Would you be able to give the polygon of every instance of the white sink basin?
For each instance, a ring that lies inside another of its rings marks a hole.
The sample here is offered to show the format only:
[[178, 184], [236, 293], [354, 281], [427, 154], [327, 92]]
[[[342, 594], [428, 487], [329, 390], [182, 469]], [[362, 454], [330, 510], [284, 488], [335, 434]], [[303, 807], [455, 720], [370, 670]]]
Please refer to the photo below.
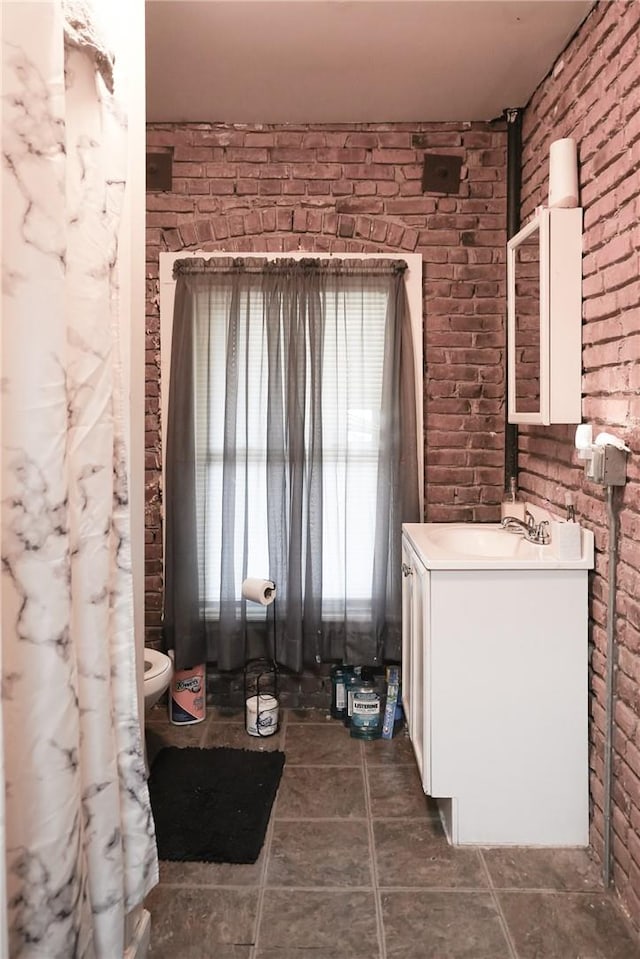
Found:
[[582, 529], [582, 555], [576, 560], [558, 560], [551, 545], [534, 544], [527, 540], [523, 534], [503, 529], [499, 524], [469, 523], [427, 523], [423, 524], [405, 524], [403, 529], [423, 558], [428, 568], [437, 569], [480, 569], [593, 568], [593, 533], [588, 530]]
[[529, 553], [537, 547], [525, 539], [522, 533], [504, 531], [500, 525], [478, 524], [431, 524], [430, 539], [433, 544], [449, 553], [478, 557], [514, 557], [520, 553]]

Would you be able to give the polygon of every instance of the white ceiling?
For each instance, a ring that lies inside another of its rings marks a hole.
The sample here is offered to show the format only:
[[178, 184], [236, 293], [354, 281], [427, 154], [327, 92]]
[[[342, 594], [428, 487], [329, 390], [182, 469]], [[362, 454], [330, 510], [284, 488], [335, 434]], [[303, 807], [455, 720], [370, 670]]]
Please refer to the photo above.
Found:
[[397, 122], [494, 119], [507, 107], [524, 106], [591, 7], [594, 0], [147, 0], [147, 117], [149, 121], [265, 123]]

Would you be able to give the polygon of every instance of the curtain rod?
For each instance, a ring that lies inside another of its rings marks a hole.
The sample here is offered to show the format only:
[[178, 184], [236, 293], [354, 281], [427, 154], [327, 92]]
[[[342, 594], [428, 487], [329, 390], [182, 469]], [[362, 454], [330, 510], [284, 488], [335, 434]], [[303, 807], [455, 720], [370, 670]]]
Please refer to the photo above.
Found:
[[361, 275], [388, 275], [407, 272], [408, 266], [405, 260], [317, 258], [312, 257], [299, 259], [287, 258], [268, 259], [254, 256], [231, 258], [213, 257], [209, 258], [195, 257], [175, 260], [173, 267], [173, 276], [215, 274], [219, 275], [232, 274], [256, 274], [312, 271], [356, 276]]

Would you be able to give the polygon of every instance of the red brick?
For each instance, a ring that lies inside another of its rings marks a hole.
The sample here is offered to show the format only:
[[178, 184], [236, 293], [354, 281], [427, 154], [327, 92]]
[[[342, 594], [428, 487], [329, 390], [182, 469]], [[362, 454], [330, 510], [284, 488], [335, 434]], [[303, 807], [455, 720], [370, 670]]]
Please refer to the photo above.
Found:
[[[235, 193], [240, 196], [249, 195], [257, 195], [259, 191], [259, 185], [257, 181], [252, 179], [239, 179], [235, 181]], [[233, 192], [233, 184], [230, 180], [219, 181], [212, 181], [211, 188], [211, 192], [214, 193], [220, 192], [225, 193]], [[221, 184], [231, 184], [232, 189], [230, 191], [222, 189], [219, 190], [213, 186], [213, 182]]]
[[363, 149], [334, 148], [321, 148], [317, 150], [317, 160], [321, 163], [328, 163], [351, 164], [356, 163], [361, 164], [365, 162], [367, 152]]
[[235, 178], [237, 174], [236, 168], [220, 161], [219, 162], [206, 164], [205, 171], [207, 178]]
[[[433, 212], [434, 208], [434, 202], [432, 198], [422, 197], [396, 199], [388, 200], [386, 207], [387, 211], [390, 215], [398, 215], [402, 216], [416, 214], [428, 214]], [[459, 239], [457, 235], [454, 242], [457, 244]]]
[[244, 217], [244, 231], [246, 235], [259, 234], [262, 232], [262, 219], [259, 211], [254, 211]]
[[[232, 195], [234, 192], [234, 181], [227, 179], [210, 179], [207, 181], [208, 189], [199, 192], [208, 192], [219, 195]], [[249, 192], [245, 190], [241, 190], [242, 193]], [[257, 192], [254, 188], [251, 192]]]
[[273, 147], [275, 143], [275, 137], [273, 133], [261, 132], [246, 132], [244, 139], [244, 145], [247, 147]]
[[229, 238], [229, 231], [226, 217], [220, 216], [211, 218], [211, 225], [216, 240], [223, 240]]
[[307, 210], [297, 209], [293, 213], [293, 221], [292, 228], [294, 232], [305, 232], [307, 225]]
[[[447, 132], [431, 131], [415, 134], [412, 138], [412, 145], [414, 149], [420, 150], [424, 149], [460, 146], [462, 141], [460, 132], [455, 131]], [[466, 134], [465, 140], [471, 135]]]
[[243, 236], [245, 232], [244, 217], [239, 214], [233, 214], [228, 216], [227, 220], [229, 232], [231, 236]]
[[181, 197], [164, 193], [149, 193], [147, 197], [147, 211], [162, 211], [185, 212], [192, 212], [194, 208], [194, 201], [188, 197]]
[[335, 180], [339, 178], [341, 174], [341, 167], [337, 164], [303, 163], [298, 164], [294, 164], [292, 168], [293, 176], [302, 179], [310, 179], [308, 180], [320, 179]]
[[277, 179], [286, 180], [290, 178], [290, 169], [288, 164], [271, 162], [257, 166], [247, 165], [239, 165], [239, 173], [249, 176], [251, 175], [258, 176], [262, 179]]
[[382, 164], [371, 164], [352, 164], [346, 165], [344, 172], [345, 176], [349, 176], [350, 178], [360, 180], [383, 180], [387, 179], [392, 180], [396, 177], [394, 170], [391, 166]]
[[349, 147], [361, 147], [367, 149], [372, 149], [376, 147], [382, 134], [370, 133], [352, 133], [347, 135], [346, 144]]
[[[382, 148], [399, 149], [412, 148], [412, 134], [408, 131], [403, 132], [380, 132], [377, 137], [378, 141], [378, 145]], [[415, 158], [415, 152], [412, 150], [413, 154]], [[376, 146], [375, 143], [371, 145]]]
[[314, 147], [324, 147], [326, 144], [326, 134], [319, 132], [308, 132], [303, 135], [302, 145], [309, 148]]
[[388, 228], [386, 223], [381, 220], [378, 220], [373, 223], [372, 228], [371, 239], [380, 243], [384, 242], [386, 237]]
[[281, 180], [260, 180], [258, 183], [258, 188], [260, 196], [269, 196], [282, 194], [283, 184]]
[[404, 231], [400, 245], [401, 249], [412, 252], [415, 250], [418, 243], [419, 235], [417, 230], [408, 229]]
[[292, 228], [292, 210], [283, 210], [279, 209], [276, 213], [276, 217], [277, 229], [280, 231], [290, 231]]
[[395, 223], [392, 223], [388, 225], [387, 241], [391, 248], [395, 247], [399, 247], [404, 231], [403, 227]]
[[298, 147], [302, 144], [304, 135], [302, 132], [282, 131], [275, 131], [275, 145], [278, 147], [287, 147], [294, 148]]
[[280, 163], [288, 163], [313, 162], [315, 151], [298, 147], [295, 148], [285, 147], [275, 148], [270, 151], [270, 161]]
[[359, 182], [353, 183], [349, 182], [351, 189], [355, 194], [357, 196], [374, 196], [378, 193], [377, 188], [377, 184], [374, 182]]
[[306, 227], [308, 232], [317, 233], [322, 230], [323, 215], [320, 210], [307, 210], [307, 220]]
[[199, 131], [197, 138], [198, 142], [202, 145], [209, 145], [222, 147], [235, 146], [242, 146], [245, 139], [245, 133], [231, 129], [229, 130]]
[[191, 222], [187, 224], [182, 224], [179, 229], [181, 240], [184, 247], [194, 246], [197, 242], [197, 236], [195, 228]]
[[[400, 188], [398, 183], [391, 181], [377, 181], [375, 184], [375, 191], [378, 196], [387, 197], [397, 196]], [[356, 192], [358, 189], [358, 183], [356, 186]]]
[[381, 214], [383, 211], [383, 204], [382, 200], [375, 198], [351, 197], [336, 201], [336, 211], [339, 213], [358, 213]]
[[340, 215], [338, 219], [338, 234], [342, 237], [350, 237], [354, 235], [355, 227], [355, 217], [344, 215]]
[[415, 163], [416, 158], [415, 151], [411, 149], [380, 149], [372, 151], [372, 159], [374, 163], [401, 165]]
[[276, 228], [276, 212], [273, 208], [269, 210], [263, 210], [261, 214], [263, 232], [273, 232]]
[[228, 147], [226, 151], [226, 160], [231, 163], [237, 162], [248, 163], [258, 163], [262, 164], [267, 162], [268, 158], [268, 151], [264, 148], [236, 147]]
[[[354, 185], [351, 181], [345, 180], [340, 180], [331, 184], [331, 193], [335, 196], [350, 196], [354, 191]], [[340, 202], [338, 200], [337, 207]]]
[[205, 165], [189, 162], [173, 162], [172, 173], [175, 178], [202, 178], [205, 174]]

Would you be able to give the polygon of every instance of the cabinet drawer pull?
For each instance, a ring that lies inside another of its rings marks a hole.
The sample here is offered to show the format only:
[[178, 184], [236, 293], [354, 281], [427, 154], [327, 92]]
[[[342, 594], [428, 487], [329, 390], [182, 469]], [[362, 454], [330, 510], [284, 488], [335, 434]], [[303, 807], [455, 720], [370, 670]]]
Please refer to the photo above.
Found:
[[413, 569], [405, 563], [404, 564], [403, 562], [401, 567], [403, 576], [407, 577], [408, 576], [413, 574]]

